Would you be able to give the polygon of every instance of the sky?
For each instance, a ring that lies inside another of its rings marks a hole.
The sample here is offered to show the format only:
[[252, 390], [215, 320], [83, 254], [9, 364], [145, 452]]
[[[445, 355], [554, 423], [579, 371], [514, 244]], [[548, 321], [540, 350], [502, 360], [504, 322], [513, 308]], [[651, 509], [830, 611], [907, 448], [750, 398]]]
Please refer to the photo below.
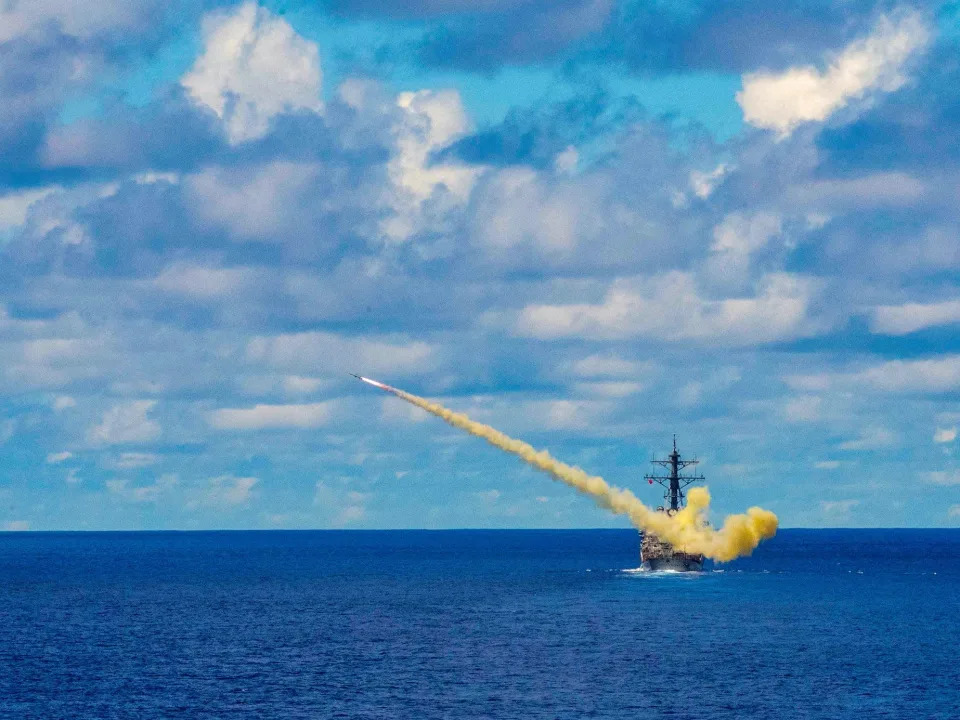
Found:
[[714, 498], [714, 520], [756, 504], [774, 510], [785, 527], [957, 527], [960, 523], [960, 47], [960, 3], [841, 0], [642, 0], [313, 0], [226, 3], [213, 0], [8, 0], [0, 4], [0, 462], [0, 530], [299, 528], [627, 527], [582, 496], [347, 374], [358, 372], [444, 403], [658, 503], [660, 490], [642, 479], [676, 434], [681, 453], [697, 456]]

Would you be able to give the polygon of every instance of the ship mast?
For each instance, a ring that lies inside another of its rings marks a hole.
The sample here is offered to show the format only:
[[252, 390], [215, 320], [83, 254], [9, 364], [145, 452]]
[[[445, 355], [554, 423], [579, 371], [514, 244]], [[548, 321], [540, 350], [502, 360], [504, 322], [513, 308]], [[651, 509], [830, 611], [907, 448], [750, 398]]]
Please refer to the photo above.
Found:
[[697, 459], [689, 460], [683, 459], [678, 452], [676, 442], [676, 436], [673, 435], [673, 450], [666, 460], [653, 459], [651, 462], [664, 468], [669, 471], [669, 475], [647, 475], [643, 478], [651, 482], [656, 482], [666, 489], [664, 498], [669, 504], [669, 511], [674, 512], [683, 506], [684, 495], [683, 488], [696, 481], [700, 481], [705, 479], [702, 474], [684, 475], [679, 473], [685, 468], [699, 463]]

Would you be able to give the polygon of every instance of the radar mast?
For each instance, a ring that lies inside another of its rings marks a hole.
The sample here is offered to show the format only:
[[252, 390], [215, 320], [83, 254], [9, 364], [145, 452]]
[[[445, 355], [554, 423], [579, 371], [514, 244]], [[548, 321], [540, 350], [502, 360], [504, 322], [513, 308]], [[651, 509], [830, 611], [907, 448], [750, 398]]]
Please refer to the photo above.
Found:
[[701, 481], [705, 479], [702, 474], [681, 474], [682, 470], [688, 467], [697, 465], [700, 461], [696, 459], [683, 459], [677, 450], [676, 435], [673, 435], [673, 450], [666, 459], [652, 459], [651, 463], [665, 468], [670, 474], [662, 475], [651, 474], [643, 477], [650, 483], [656, 482], [665, 488], [664, 499], [668, 507], [668, 512], [673, 513], [683, 507], [685, 495], [682, 490], [695, 481]]

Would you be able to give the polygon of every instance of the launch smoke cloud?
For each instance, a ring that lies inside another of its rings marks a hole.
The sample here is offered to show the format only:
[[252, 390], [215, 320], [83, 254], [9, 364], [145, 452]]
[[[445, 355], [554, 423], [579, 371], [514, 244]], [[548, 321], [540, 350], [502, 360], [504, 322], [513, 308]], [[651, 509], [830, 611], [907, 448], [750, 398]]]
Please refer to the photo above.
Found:
[[706, 487], [691, 488], [687, 495], [687, 506], [671, 515], [649, 508], [630, 491], [612, 486], [601, 477], [590, 475], [579, 467], [571, 466], [555, 459], [545, 450], [537, 450], [525, 442], [512, 438], [489, 426], [423, 398], [374, 380], [356, 376], [363, 381], [388, 392], [436, 416], [451, 425], [483, 439], [492, 445], [511, 454], [555, 479], [593, 498], [598, 505], [616, 514], [625, 515], [638, 530], [650, 531], [683, 552], [703, 555], [716, 561], [726, 562], [751, 553], [760, 542], [775, 535], [778, 525], [777, 515], [759, 507], [750, 507], [746, 513], [727, 516], [720, 528], [711, 527], [706, 521], [711, 497]]

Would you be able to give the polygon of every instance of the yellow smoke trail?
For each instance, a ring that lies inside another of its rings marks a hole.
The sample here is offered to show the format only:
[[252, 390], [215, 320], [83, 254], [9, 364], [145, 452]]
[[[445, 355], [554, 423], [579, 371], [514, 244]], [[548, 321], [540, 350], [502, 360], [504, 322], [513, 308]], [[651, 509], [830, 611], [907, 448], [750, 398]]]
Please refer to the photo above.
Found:
[[688, 505], [672, 515], [656, 511], [643, 504], [631, 491], [612, 486], [599, 476], [592, 476], [578, 467], [568, 465], [555, 459], [545, 450], [539, 451], [523, 441], [514, 439], [495, 429], [423, 398], [375, 381], [361, 378], [438, 417], [453, 426], [485, 440], [492, 445], [517, 456], [525, 462], [594, 499], [599, 505], [617, 514], [625, 515], [638, 530], [650, 531], [680, 550], [689, 553], [698, 553], [717, 561], [725, 562], [751, 553], [760, 542], [775, 535], [779, 521], [773, 512], [753, 506], [744, 514], [729, 515], [720, 529], [707, 525], [710, 495], [706, 487], [694, 487], [687, 493]]

